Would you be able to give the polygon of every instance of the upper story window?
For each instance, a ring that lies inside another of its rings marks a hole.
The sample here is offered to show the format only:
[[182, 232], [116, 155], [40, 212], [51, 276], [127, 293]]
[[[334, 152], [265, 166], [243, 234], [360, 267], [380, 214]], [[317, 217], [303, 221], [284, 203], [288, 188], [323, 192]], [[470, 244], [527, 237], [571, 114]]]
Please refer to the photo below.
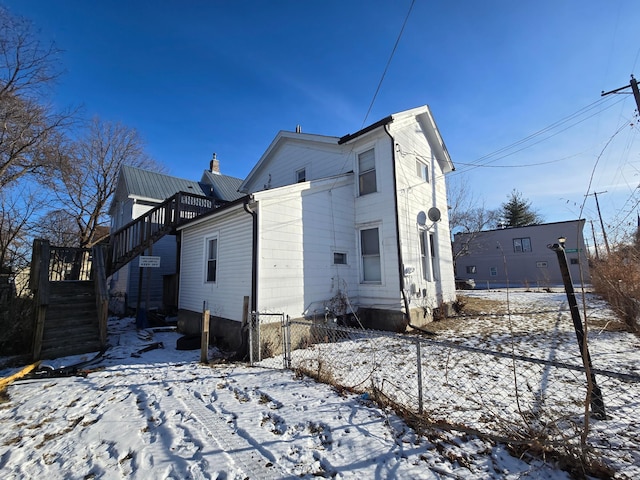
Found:
[[374, 148], [358, 154], [359, 193], [359, 195], [364, 195], [378, 191], [376, 190], [376, 180], [375, 161]]
[[513, 244], [514, 252], [518, 253], [527, 252], [531, 252], [532, 250], [531, 245], [531, 241], [529, 237], [525, 237], [523, 238], [513, 238]]
[[218, 243], [218, 238], [210, 238], [206, 240], [207, 257], [206, 258], [206, 282], [216, 282], [217, 272]]
[[296, 181], [297, 183], [301, 183], [306, 181], [306, 170], [304, 167], [303, 169], [297, 170], [296, 173]]
[[426, 164], [418, 160], [416, 160], [416, 168], [418, 177], [422, 179], [425, 182], [429, 182], [429, 166]]

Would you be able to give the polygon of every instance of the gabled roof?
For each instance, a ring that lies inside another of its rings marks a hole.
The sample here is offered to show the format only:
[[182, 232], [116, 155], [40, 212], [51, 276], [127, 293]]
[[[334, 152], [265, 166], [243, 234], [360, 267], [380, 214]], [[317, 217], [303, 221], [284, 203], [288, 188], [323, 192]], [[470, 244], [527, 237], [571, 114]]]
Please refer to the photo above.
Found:
[[150, 200], [155, 200], [161, 202], [179, 192], [186, 192], [206, 196], [209, 192], [207, 186], [195, 181], [180, 178], [134, 167], [126, 165], [123, 165], [120, 172], [121, 179], [124, 183], [129, 197]]
[[212, 189], [211, 195], [217, 199], [227, 202], [237, 200], [245, 195], [241, 193], [238, 190], [243, 181], [242, 179], [225, 175], [214, 173], [208, 170], [205, 170], [202, 177], [201, 182], [210, 185]]
[[428, 105], [422, 106], [392, 114], [352, 134], [345, 135], [339, 139], [339, 144], [345, 144], [378, 128], [394, 123], [399, 123], [408, 120], [418, 120], [435, 156], [445, 173], [456, 170], [455, 169], [447, 149]]
[[256, 174], [268, 161], [272, 153], [284, 143], [296, 141], [314, 142], [326, 145], [333, 145], [338, 146], [347, 144], [356, 139], [385, 126], [406, 121], [418, 121], [434, 155], [445, 173], [455, 170], [454, 166], [428, 105], [419, 107], [395, 113], [371, 124], [354, 133], [338, 137], [280, 131], [240, 186], [240, 191], [246, 192], [248, 186]]
[[251, 180], [264, 165], [269, 160], [267, 160], [276, 149], [286, 142], [296, 141], [313, 142], [326, 145], [338, 145], [339, 138], [337, 137], [303, 133], [286, 131], [280, 130], [269, 146], [241, 184], [239, 190], [246, 193], [246, 189]]

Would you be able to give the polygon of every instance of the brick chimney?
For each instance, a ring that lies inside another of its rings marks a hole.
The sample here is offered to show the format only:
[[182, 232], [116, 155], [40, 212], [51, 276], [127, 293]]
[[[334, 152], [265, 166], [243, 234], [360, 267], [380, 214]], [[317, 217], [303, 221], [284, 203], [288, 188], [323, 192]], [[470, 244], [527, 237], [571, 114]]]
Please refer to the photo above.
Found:
[[218, 174], [220, 174], [220, 165], [216, 153], [213, 153], [213, 156], [210, 162], [210, 169], [211, 173]]

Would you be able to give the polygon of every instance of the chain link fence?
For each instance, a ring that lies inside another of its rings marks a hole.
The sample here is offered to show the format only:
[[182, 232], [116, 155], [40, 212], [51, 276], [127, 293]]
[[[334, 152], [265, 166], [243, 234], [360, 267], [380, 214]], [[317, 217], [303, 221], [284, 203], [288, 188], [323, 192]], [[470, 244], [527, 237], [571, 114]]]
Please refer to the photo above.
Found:
[[291, 320], [280, 314], [254, 314], [252, 318], [252, 364], [273, 368], [286, 368], [392, 406], [407, 413], [424, 426], [432, 425], [474, 433], [514, 444], [535, 445], [542, 450], [605, 465], [628, 465], [636, 479], [640, 474], [640, 376], [606, 370], [593, 370], [605, 406], [606, 420], [586, 413], [585, 405], [589, 405], [589, 381], [579, 358], [572, 363], [522, 356], [502, 345], [500, 352], [422, 336], [349, 328], [330, 320], [320, 321]]

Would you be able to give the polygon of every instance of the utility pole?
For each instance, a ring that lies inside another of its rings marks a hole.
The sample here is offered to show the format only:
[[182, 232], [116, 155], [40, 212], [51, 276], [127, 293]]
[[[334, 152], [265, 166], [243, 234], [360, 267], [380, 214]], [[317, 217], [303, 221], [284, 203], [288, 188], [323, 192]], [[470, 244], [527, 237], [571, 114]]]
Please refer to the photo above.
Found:
[[[640, 91], [637, 80], [635, 79], [633, 73], [629, 84], [607, 92], [602, 91], [601, 96], [605, 96], [610, 94], [619, 93], [626, 89], [631, 88], [632, 92], [634, 96], [637, 108], [639, 114], [640, 116]], [[622, 93], [628, 93], [627, 91]]]
[[593, 225], [593, 221], [591, 219], [590, 222], [592, 233], [592, 235], [594, 243], [595, 253], [596, 259], [599, 260], [599, 253], [598, 246], [595, 234], [595, 230]]
[[592, 194], [588, 194], [585, 196], [593, 195], [595, 199], [597, 210], [599, 217], [600, 222], [604, 241], [607, 254], [610, 254], [610, 249], [603, 222], [600, 209], [597, 195], [600, 193], [600, 194], [607, 193], [607, 191], [603, 191], [603, 192], [593, 192]]

